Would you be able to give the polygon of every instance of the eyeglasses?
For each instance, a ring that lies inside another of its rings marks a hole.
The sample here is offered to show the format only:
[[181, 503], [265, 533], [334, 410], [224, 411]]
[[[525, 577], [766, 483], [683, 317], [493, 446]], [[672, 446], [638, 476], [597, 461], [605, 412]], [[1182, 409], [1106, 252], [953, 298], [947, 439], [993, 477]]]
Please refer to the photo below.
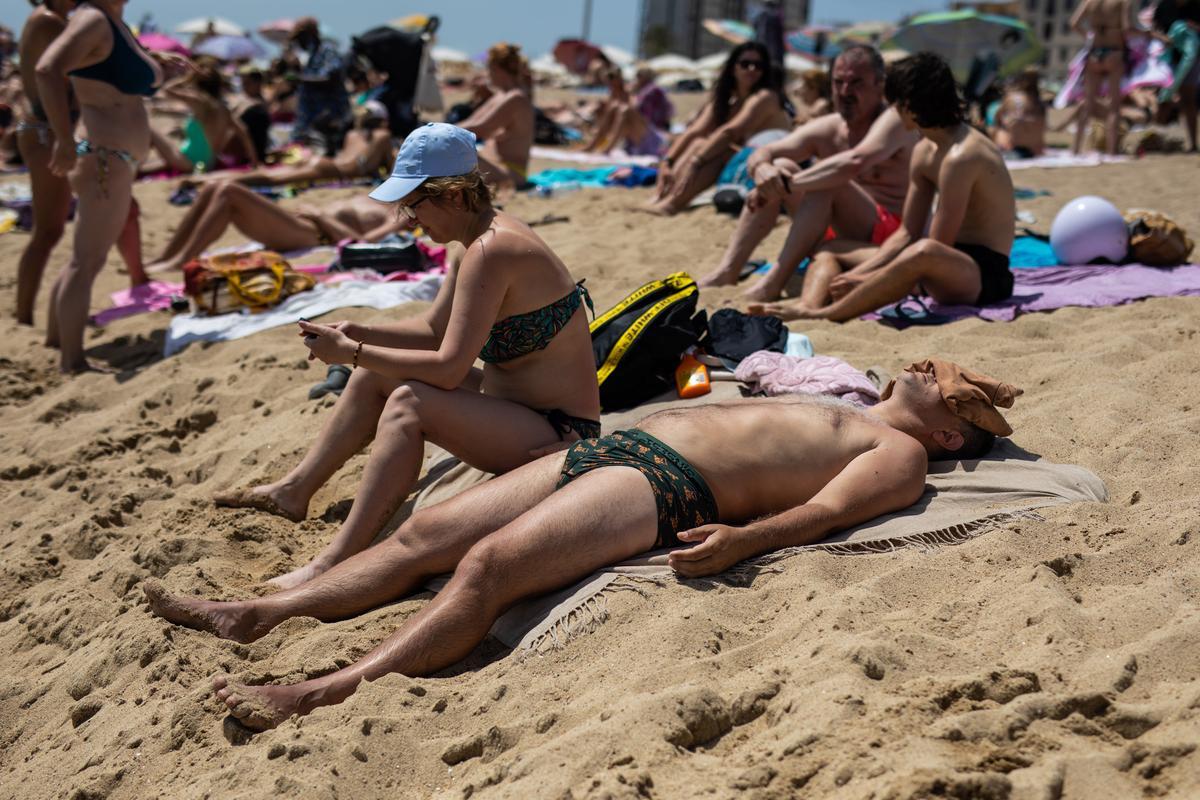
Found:
[[758, 60], [740, 60], [736, 62], [737, 66], [748, 70], [757, 71], [763, 69], [763, 62]]
[[425, 195], [414, 202], [410, 204], [398, 204], [398, 212], [410, 222], [416, 221], [417, 218], [415, 209], [423, 202], [429, 199], [429, 195]]

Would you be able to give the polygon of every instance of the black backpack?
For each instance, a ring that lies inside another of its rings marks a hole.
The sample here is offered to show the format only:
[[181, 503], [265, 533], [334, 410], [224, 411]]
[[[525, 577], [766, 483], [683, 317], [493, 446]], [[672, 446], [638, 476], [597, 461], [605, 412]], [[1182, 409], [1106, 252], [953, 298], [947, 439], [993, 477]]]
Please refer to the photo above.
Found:
[[707, 333], [707, 312], [697, 310], [699, 288], [687, 273], [677, 272], [664, 279], [647, 283], [608, 311], [596, 318], [590, 327], [596, 364], [602, 411], [612, 411], [629, 408], [656, 396], [674, 386], [674, 373], [685, 350], [699, 343]]

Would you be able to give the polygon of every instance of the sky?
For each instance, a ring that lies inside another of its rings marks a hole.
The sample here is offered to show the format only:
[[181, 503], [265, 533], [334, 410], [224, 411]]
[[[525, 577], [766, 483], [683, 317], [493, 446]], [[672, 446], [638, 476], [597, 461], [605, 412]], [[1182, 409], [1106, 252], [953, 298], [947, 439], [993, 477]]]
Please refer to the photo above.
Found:
[[[164, 31], [195, 16], [199, 7], [207, 14], [224, 17], [249, 28], [266, 21], [312, 14], [342, 39], [406, 14], [436, 9], [442, 21], [439, 44], [478, 54], [497, 41], [521, 42], [530, 58], [548, 52], [559, 37], [578, 36], [582, 31], [584, 0], [428, 0], [424, 2], [384, 2], [380, 0], [202, 0], [130, 0], [125, 11], [126, 22], [135, 23], [149, 11]], [[876, 20], [894, 20], [912, 11], [944, 9], [946, 0], [814, 0], [812, 22]], [[640, 0], [593, 0], [591, 40], [636, 52], [636, 32]], [[30, 8], [17, 0], [0, 1], [0, 22], [18, 32]]]

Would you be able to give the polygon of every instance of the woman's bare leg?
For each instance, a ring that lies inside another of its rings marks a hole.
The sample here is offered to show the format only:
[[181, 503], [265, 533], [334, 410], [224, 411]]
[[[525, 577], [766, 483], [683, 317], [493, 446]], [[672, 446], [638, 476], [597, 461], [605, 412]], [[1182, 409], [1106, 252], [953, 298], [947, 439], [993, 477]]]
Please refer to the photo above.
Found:
[[64, 269], [56, 289], [58, 345], [61, 349], [61, 370], [66, 373], [75, 373], [95, 369], [84, 357], [83, 334], [87, 321], [93, 283], [124, 226], [132, 194], [134, 167], [114, 155], [101, 153], [80, 158], [71, 176], [71, 182], [79, 201], [74, 234], [74, 250], [71, 261]]
[[443, 390], [418, 382], [403, 382], [392, 392], [379, 419], [370, 455], [350, 513], [332, 541], [305, 566], [270, 581], [286, 589], [311, 579], [350, 556], [367, 548], [407, 498], [418, 478], [426, 440], [436, 443], [468, 464], [488, 472], [504, 473], [530, 461], [532, 451], [558, 442], [558, 435], [543, 416], [525, 406], [465, 389]]
[[224, 507], [255, 508], [284, 516], [295, 521], [304, 519], [312, 496], [342, 465], [371, 441], [388, 398], [397, 386], [398, 382], [362, 369], [353, 371], [345, 389], [335, 405], [331, 416], [299, 464], [279, 481], [250, 488], [219, 494], [214, 498], [217, 505]]
[[116, 242], [117, 249], [126, 265], [131, 287], [142, 285], [148, 283], [149, 279], [143, 263], [140, 233], [140, 208], [136, 198], [131, 198], [129, 209], [124, 226]]
[[277, 186], [295, 183], [302, 183], [339, 178], [339, 174], [331, 159], [319, 155], [306, 163], [299, 165], [264, 168], [233, 174], [225, 172], [187, 179], [181, 182], [181, 186], [202, 186], [209, 183], [236, 183], [248, 186]]
[[474, 543], [520, 516], [554, 491], [563, 464], [563, 453], [549, 455], [411, 516], [394, 535], [370, 550], [358, 553], [311, 580], [296, 587], [266, 596], [238, 601], [216, 602], [168, 594], [158, 583], [144, 585], [154, 613], [176, 623], [207, 630], [223, 638], [246, 642], [259, 638], [280, 623], [295, 616], [310, 616], [326, 622], [348, 618], [409, 594], [427, 577], [451, 572]]
[[[713, 185], [719, 176], [728, 158], [715, 158], [697, 167], [685, 167], [686, 173], [677, 176], [670, 190], [664, 198], [646, 208], [649, 211], [656, 214], [671, 216], [685, 209], [695, 197]], [[695, 152], [697, 148], [703, 146], [703, 142], [697, 142], [680, 161], [686, 163]]]
[[[268, 199], [243, 186], [231, 182], [205, 185], [196, 205], [202, 208], [199, 214], [188, 213], [168, 248], [172, 255], [161, 258], [149, 267], [155, 272], [181, 268], [186, 262], [196, 257], [209, 245], [220, 237], [231, 224], [243, 233], [271, 249], [290, 250], [317, 246], [321, 240], [315, 225], [299, 219]], [[176, 241], [182, 233], [182, 241]]]
[[1197, 85], [1182, 87], [1179, 92], [1181, 115], [1184, 119], [1185, 127], [1187, 132], [1189, 151], [1196, 152], [1198, 148], [1197, 141]]
[[176, 227], [169, 241], [159, 257], [146, 266], [150, 273], [162, 271], [166, 268], [159, 266], [164, 262], [174, 262], [195, 228], [197, 223], [208, 210], [219, 184], [212, 183], [203, 185], [194, 201]]
[[1106, 79], [1107, 92], [1106, 123], [1106, 142], [1108, 154], [1113, 155], [1117, 154], [1119, 145], [1121, 114], [1121, 101], [1122, 97], [1121, 84], [1124, 68], [1123, 56], [1119, 54], [1113, 54], [1106, 61], [1109, 70]]
[[1085, 64], [1084, 71], [1084, 97], [1078, 112], [1072, 150], [1073, 154], [1078, 155], [1082, 152], [1083, 144], [1087, 135], [1091, 116], [1097, 99], [1100, 82], [1100, 76], [1092, 62], [1088, 60]]
[[30, 238], [20, 259], [18, 269], [15, 316], [19, 324], [32, 325], [38, 292], [49, 256], [63, 235], [71, 198], [71, 188], [68, 180], [51, 173], [48, 167], [52, 147], [42, 144], [37, 131], [23, 131], [17, 137], [19, 150], [29, 171], [32, 196], [33, 225]]

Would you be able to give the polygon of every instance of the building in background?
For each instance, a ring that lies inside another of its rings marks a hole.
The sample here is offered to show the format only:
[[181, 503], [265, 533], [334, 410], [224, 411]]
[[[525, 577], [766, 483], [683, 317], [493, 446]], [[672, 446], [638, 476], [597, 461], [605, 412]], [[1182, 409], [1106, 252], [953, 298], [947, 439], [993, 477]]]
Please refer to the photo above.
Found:
[[[704, 19], [730, 19], [749, 23], [762, 4], [753, 0], [642, 0], [638, 41], [639, 57], [648, 58], [665, 53], [676, 53], [693, 59], [730, 49], [731, 45], [703, 28]], [[784, 16], [785, 30], [793, 30], [808, 25], [810, 0], [783, 0], [780, 4]]]

